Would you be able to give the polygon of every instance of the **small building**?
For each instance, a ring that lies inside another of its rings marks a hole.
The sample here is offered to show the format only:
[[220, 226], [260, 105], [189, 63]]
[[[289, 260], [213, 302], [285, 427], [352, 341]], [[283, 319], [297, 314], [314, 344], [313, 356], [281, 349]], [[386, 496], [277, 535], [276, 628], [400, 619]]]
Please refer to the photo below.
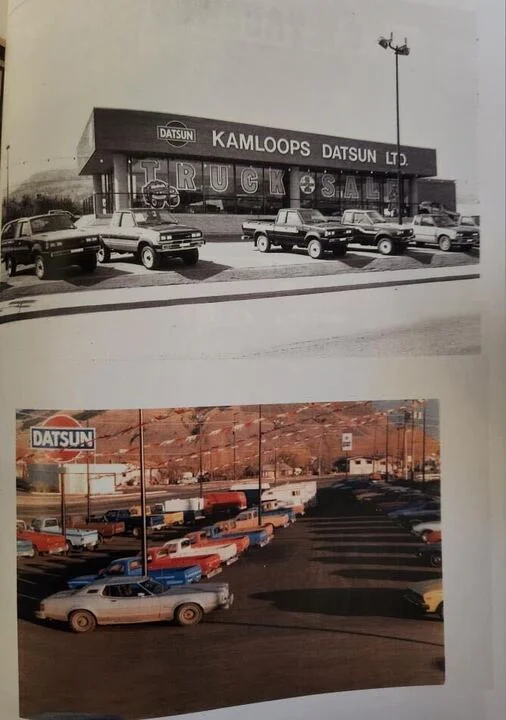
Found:
[[[349, 464], [348, 473], [351, 475], [369, 475], [375, 473], [386, 474], [386, 462], [385, 458], [374, 458], [370, 456], [368, 457], [357, 457], [349, 458]], [[389, 458], [388, 467], [388, 471], [391, 475], [393, 471], [393, 463]]]

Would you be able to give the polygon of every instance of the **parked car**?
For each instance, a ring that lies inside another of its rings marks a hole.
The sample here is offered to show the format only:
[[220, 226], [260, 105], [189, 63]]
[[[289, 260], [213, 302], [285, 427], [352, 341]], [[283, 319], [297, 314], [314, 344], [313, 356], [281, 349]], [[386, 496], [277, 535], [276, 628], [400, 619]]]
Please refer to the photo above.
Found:
[[413, 238], [414, 232], [410, 225], [402, 225], [390, 222], [375, 210], [348, 209], [343, 212], [341, 223], [353, 231], [351, 242], [374, 247], [383, 255], [402, 254], [406, 249]]
[[432, 530], [434, 531], [429, 531], [425, 536], [425, 541], [428, 545], [440, 543], [442, 539], [442, 534], [441, 530]]
[[[142, 560], [137, 557], [130, 557], [126, 558], [120, 558], [113, 561], [106, 567], [95, 574], [78, 576], [68, 581], [66, 586], [70, 589], [76, 589], [89, 584], [100, 578], [111, 577], [138, 577], [143, 575], [142, 569]], [[202, 572], [199, 565], [193, 565], [188, 561], [186, 567], [161, 568], [153, 569], [151, 566], [148, 571], [148, 576], [160, 583], [166, 588], [175, 586], [184, 585], [200, 581], [202, 577]]]
[[427, 245], [433, 245], [446, 252], [456, 248], [471, 248], [477, 242], [479, 242], [480, 233], [479, 228], [473, 227], [466, 225], [460, 225], [446, 214], [428, 215], [430, 214], [421, 214], [415, 216], [412, 222], [412, 226], [414, 233], [414, 244], [422, 246]]
[[435, 568], [441, 567], [442, 559], [442, 555], [441, 542], [429, 544], [419, 549], [415, 554], [416, 557], [425, 564], [428, 564]]
[[125, 531], [125, 526], [124, 522], [118, 521], [108, 521], [103, 515], [98, 514], [89, 516], [89, 519], [81, 516], [69, 517], [69, 526], [73, 528], [87, 530], [95, 530], [98, 534], [98, 540], [101, 544], [105, 538], [111, 538], [117, 535], [122, 535]]
[[[109, 522], [123, 522], [125, 526], [125, 533], [130, 534], [137, 538], [141, 536], [143, 524], [143, 518], [139, 515], [133, 515], [130, 510], [123, 508], [118, 509], [112, 509], [105, 512], [103, 517]], [[162, 514], [151, 514], [146, 517], [146, 526], [149, 533], [165, 529], [165, 522]]]
[[229, 543], [223, 540], [221, 544], [206, 548], [204, 547], [195, 547], [188, 538], [172, 539], [164, 543], [163, 547], [167, 548], [168, 552], [175, 557], [183, 557], [200, 556], [208, 554], [218, 555], [223, 563], [229, 565], [237, 561], [238, 557], [236, 547], [233, 542]]
[[256, 219], [245, 221], [242, 225], [242, 240], [253, 240], [256, 248], [263, 253], [269, 252], [273, 246], [279, 246], [285, 251], [289, 251], [296, 247], [307, 249], [308, 254], [311, 258], [318, 259], [323, 257], [326, 251], [330, 251], [335, 256], [340, 257], [345, 255], [348, 243], [351, 239], [352, 232], [335, 221], [330, 221], [317, 210], [309, 209], [280, 209], [275, 220]]
[[444, 618], [444, 609], [442, 579], [439, 578], [431, 580], [415, 583], [406, 589], [404, 596], [405, 601], [413, 608], [422, 613], [436, 614], [442, 621]]
[[291, 524], [290, 516], [286, 511], [280, 512], [276, 510], [261, 515], [261, 525], [259, 525], [259, 512], [257, 508], [251, 508], [236, 515], [234, 519], [239, 529], [254, 529], [266, 525], [270, 525], [274, 528], [283, 528]]
[[235, 520], [227, 520], [216, 523], [213, 526], [201, 528], [211, 537], [216, 537], [218, 533], [222, 537], [229, 539], [234, 539], [238, 537], [242, 537], [246, 535], [249, 539], [251, 546], [263, 547], [270, 543], [273, 537], [273, 526], [271, 525], [247, 529], [245, 528], [240, 528]]
[[223, 571], [221, 567], [222, 562], [220, 556], [215, 553], [212, 554], [206, 551], [190, 556], [185, 555], [181, 556], [176, 556], [166, 546], [150, 547], [148, 551], [148, 563], [151, 570], [167, 568], [188, 567], [189, 564], [200, 566], [202, 577], [209, 579]]
[[31, 558], [35, 557], [36, 552], [33, 543], [27, 540], [17, 539], [16, 542], [16, 554], [18, 558], [22, 557], [26, 557]]
[[70, 543], [60, 534], [41, 532], [32, 528], [22, 520], [16, 520], [16, 534], [18, 540], [24, 540], [29, 542], [33, 545], [36, 555], [59, 554], [67, 554], [70, 550]]
[[185, 626], [198, 624], [204, 615], [216, 609], [228, 609], [234, 602], [227, 583], [196, 585], [190, 588], [177, 587], [166, 590], [164, 586], [149, 577], [129, 578], [102, 578], [82, 588], [75, 590], [65, 590], [51, 595], [43, 600], [35, 614], [38, 619], [66, 622], [71, 630], [77, 633], [93, 632], [97, 625], [138, 623], [174, 620], [178, 625]]
[[101, 244], [98, 253], [98, 261], [102, 263], [110, 261], [112, 252], [123, 253], [133, 253], [147, 269], [153, 270], [159, 267], [162, 260], [172, 257], [178, 257], [187, 265], [195, 265], [199, 258], [199, 248], [205, 244], [202, 231], [194, 227], [182, 225], [169, 211], [152, 208], [135, 208], [114, 212], [112, 217], [94, 221], [92, 225], [94, 231], [100, 234]]
[[214, 532], [212, 531], [214, 526], [212, 526], [206, 530], [200, 530], [189, 533], [185, 536], [194, 547], [216, 547], [221, 546], [225, 543], [230, 544], [234, 544], [238, 555], [244, 552], [249, 547], [250, 543], [249, 536], [245, 535], [227, 539], [220, 535], [218, 529], [214, 527]]
[[1, 245], [1, 259], [5, 263], [7, 275], [11, 277], [15, 275], [19, 266], [34, 265], [36, 277], [40, 280], [50, 278], [56, 269], [72, 265], [79, 265], [84, 272], [93, 272], [97, 264], [97, 252], [101, 246], [98, 233], [91, 231], [81, 231], [77, 229], [68, 215], [60, 213], [19, 218], [8, 223], [2, 228]]

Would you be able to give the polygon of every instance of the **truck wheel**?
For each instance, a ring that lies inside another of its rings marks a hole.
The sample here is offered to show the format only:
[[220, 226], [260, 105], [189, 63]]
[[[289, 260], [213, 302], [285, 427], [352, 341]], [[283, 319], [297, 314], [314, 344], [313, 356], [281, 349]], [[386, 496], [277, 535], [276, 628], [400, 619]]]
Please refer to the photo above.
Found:
[[447, 235], [443, 235], [439, 237], [438, 242], [439, 247], [442, 251], [449, 252], [452, 246], [451, 240]]
[[42, 254], [37, 254], [34, 261], [35, 267], [35, 271], [36, 277], [40, 280], [48, 279], [51, 275], [51, 271], [52, 269], [50, 260]]
[[181, 626], [189, 626], [197, 624], [202, 620], [203, 612], [200, 606], [194, 603], [186, 603], [176, 608], [174, 616], [177, 624]]
[[392, 254], [394, 249], [393, 243], [391, 239], [386, 237], [379, 239], [377, 246], [378, 251], [383, 255], [387, 256]]
[[96, 626], [96, 620], [93, 614], [85, 610], [77, 610], [72, 612], [69, 618], [69, 625], [71, 630], [76, 633], [81, 633], [90, 632], [94, 630]]
[[64, 546], [64, 548], [62, 552], [62, 555], [67, 556], [71, 553], [71, 546], [69, 542], [66, 542]]
[[342, 257], [346, 255], [347, 249], [347, 245], [343, 245], [338, 247], [337, 247], [332, 250], [332, 253], [334, 257]]
[[37, 552], [35, 546], [32, 545], [32, 547], [30, 552], [28, 555], [29, 558], [33, 558], [36, 556]]
[[198, 249], [194, 249], [186, 251], [182, 254], [182, 260], [184, 264], [189, 266], [197, 264], [199, 257], [199, 253]]
[[441, 567], [442, 561], [441, 554], [439, 553], [432, 553], [430, 557], [430, 565], [435, 568], [437, 568]]
[[144, 267], [150, 270], [158, 269], [159, 263], [159, 256], [150, 245], [146, 245], [141, 248], [140, 255], [141, 261]]
[[102, 245], [97, 252], [97, 259], [99, 263], [104, 263], [109, 262], [109, 261], [111, 257], [111, 252], [109, 248], [103, 245]]
[[265, 253], [269, 252], [271, 248], [271, 244], [269, 239], [265, 234], [261, 234], [257, 236], [256, 244], [259, 251]]
[[319, 259], [323, 256], [324, 252], [322, 244], [319, 240], [313, 239], [308, 243], [308, 254], [311, 258], [315, 259]]
[[96, 269], [97, 265], [97, 253], [90, 254], [85, 254], [81, 259], [79, 264], [82, 270], [87, 273], [91, 273]]
[[11, 256], [7, 256], [5, 259], [6, 272], [9, 278], [15, 276], [17, 267], [16, 265], [16, 261]]
[[141, 536], [141, 532], [140, 528], [135, 527], [134, 529], [133, 527], [132, 533], [133, 537], [138, 538]]
[[102, 534], [98, 533], [98, 537], [97, 544], [95, 547], [95, 549], [98, 549], [98, 546], [104, 543], [104, 538]]

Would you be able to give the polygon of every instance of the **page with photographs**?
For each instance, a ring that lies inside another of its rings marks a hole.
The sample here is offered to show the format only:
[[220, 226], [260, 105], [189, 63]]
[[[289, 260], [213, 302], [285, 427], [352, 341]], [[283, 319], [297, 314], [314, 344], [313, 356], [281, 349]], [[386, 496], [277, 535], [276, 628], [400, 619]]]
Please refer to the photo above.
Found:
[[30, 720], [138, 720], [146, 718], [357, 718], [428, 717], [494, 720], [504, 715], [506, 493], [504, 479], [505, 396], [504, 99], [504, 8], [499, 0], [390, 0], [380, 5], [372, 0], [212, 0], [9, 0], [5, 8], [5, 87], [1, 148], [2, 206], [0, 301], [1, 550], [2, 717]]

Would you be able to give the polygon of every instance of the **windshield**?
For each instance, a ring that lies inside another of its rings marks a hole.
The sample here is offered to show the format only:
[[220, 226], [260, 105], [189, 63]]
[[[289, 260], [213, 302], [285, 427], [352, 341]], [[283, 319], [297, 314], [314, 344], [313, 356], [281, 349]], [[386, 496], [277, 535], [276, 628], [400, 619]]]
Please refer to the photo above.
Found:
[[52, 215], [44, 216], [33, 218], [31, 220], [31, 225], [32, 233], [44, 233], [54, 231], [73, 229], [74, 225], [70, 217], [65, 214], [56, 214]]
[[300, 215], [304, 222], [309, 224], [311, 223], [326, 222], [327, 220], [320, 211], [316, 210], [308, 209], [303, 209], [298, 211]]
[[440, 227], [451, 227], [456, 225], [456, 224], [449, 216], [445, 215], [435, 215], [434, 218], [435, 224]]
[[149, 578], [139, 584], [149, 592], [154, 595], [162, 594], [165, 590], [164, 586], [160, 583], [156, 581], [151, 578]]
[[167, 211], [155, 209], [147, 209], [143, 210], [135, 210], [134, 215], [137, 225], [147, 225], [151, 226], [155, 225], [172, 224], [178, 224], [178, 221]]
[[369, 219], [370, 219], [372, 223], [384, 223], [388, 221], [378, 212], [376, 211], [368, 211], [366, 214]]

